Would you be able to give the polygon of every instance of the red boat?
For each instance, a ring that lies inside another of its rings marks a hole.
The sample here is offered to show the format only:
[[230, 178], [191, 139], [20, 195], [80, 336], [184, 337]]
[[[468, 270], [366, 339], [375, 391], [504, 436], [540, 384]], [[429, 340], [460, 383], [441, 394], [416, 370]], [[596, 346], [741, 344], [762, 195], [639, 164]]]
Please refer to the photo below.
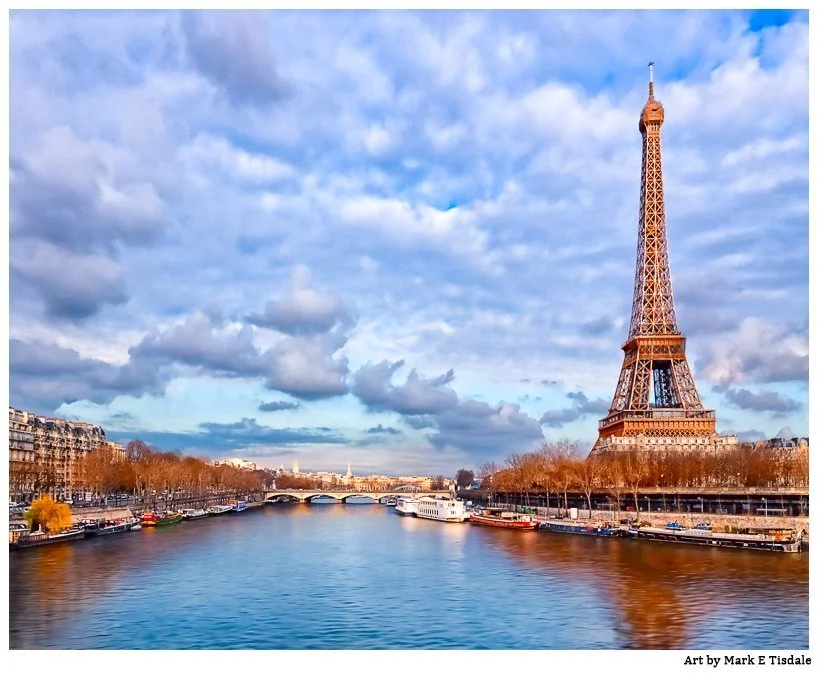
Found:
[[498, 508], [485, 508], [479, 512], [472, 511], [469, 521], [475, 524], [526, 531], [536, 530], [540, 524], [529, 515], [505, 511]]

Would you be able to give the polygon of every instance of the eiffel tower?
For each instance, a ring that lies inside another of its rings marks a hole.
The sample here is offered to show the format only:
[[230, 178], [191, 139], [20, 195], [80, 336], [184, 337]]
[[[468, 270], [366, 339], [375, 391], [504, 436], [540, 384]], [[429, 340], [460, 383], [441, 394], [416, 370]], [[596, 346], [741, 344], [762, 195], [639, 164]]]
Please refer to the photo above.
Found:
[[615, 393], [607, 416], [599, 422], [599, 438], [594, 446], [593, 454], [618, 448], [625, 449], [644, 444], [644, 437], [654, 438], [650, 441], [670, 449], [672, 444], [693, 445], [704, 443], [715, 435], [715, 411], [704, 409], [696, 388], [685, 353], [686, 339], [679, 330], [673, 298], [669, 264], [662, 175], [660, 129], [664, 119], [664, 107], [654, 98], [653, 65], [651, 61], [648, 99], [640, 115], [639, 128], [642, 138], [642, 162], [638, 242], [633, 303], [628, 338], [623, 347], [624, 359]]

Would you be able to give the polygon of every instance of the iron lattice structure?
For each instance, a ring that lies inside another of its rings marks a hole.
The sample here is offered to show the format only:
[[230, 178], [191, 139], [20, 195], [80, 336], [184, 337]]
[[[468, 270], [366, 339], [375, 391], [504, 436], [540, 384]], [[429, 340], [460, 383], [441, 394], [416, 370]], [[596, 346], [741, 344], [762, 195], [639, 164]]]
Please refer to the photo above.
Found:
[[685, 354], [686, 339], [679, 330], [673, 298], [669, 264], [662, 175], [660, 129], [665, 117], [662, 103], [655, 99], [651, 65], [649, 96], [640, 116], [639, 127], [642, 137], [642, 161], [639, 228], [633, 303], [628, 339], [623, 347], [624, 359], [618, 382], [608, 414], [599, 424], [599, 439], [595, 448], [599, 448], [603, 441], [611, 436], [694, 437], [711, 437], [715, 432], [715, 411], [704, 409], [695, 385]]

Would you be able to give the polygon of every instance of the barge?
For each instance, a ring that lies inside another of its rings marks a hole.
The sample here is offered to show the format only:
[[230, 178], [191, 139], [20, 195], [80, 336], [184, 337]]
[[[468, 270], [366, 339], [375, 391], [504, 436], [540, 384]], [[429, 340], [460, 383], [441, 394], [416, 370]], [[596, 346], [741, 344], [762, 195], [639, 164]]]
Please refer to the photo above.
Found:
[[86, 520], [82, 522], [83, 530], [86, 537], [94, 537], [103, 536], [125, 532], [133, 530], [136, 525], [139, 524], [139, 519], [133, 518], [112, 521], [103, 519], [94, 520], [92, 521]]
[[638, 539], [744, 549], [794, 553], [802, 551], [802, 535], [791, 529], [746, 529], [737, 533], [715, 532], [704, 526], [689, 528], [641, 526], [632, 528], [629, 532]]
[[612, 521], [596, 522], [584, 522], [560, 520], [542, 520], [539, 525], [540, 529], [553, 532], [595, 536], [608, 537], [622, 537], [628, 534], [618, 523]]
[[182, 521], [182, 512], [167, 512], [164, 514], [157, 514], [152, 512], [148, 512], [143, 514], [140, 521], [141, 526], [146, 527], [155, 527], [169, 525], [178, 523]]
[[530, 515], [504, 511], [499, 508], [484, 508], [481, 510], [473, 510], [468, 519], [472, 524], [526, 531], [536, 530], [539, 524]]
[[20, 534], [15, 541], [9, 543], [10, 550], [15, 549], [20, 549], [51, 544], [75, 541], [85, 538], [84, 530], [80, 529], [71, 529], [64, 532], [54, 534], [50, 534], [40, 531]]

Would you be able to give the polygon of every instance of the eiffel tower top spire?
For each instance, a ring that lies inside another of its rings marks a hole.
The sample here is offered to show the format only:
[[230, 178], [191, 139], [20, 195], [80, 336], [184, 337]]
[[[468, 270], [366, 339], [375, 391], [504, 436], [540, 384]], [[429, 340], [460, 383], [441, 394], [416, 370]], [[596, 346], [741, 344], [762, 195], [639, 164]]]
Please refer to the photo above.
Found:
[[655, 124], [657, 132], [664, 120], [664, 109], [660, 101], [654, 99], [653, 62], [648, 64], [650, 70], [649, 87], [649, 94], [648, 99], [641, 113], [639, 127], [640, 132], [644, 133], [648, 126]]
[[664, 109], [660, 101], [654, 98], [653, 67], [652, 61], [649, 65], [650, 70], [649, 97], [641, 112], [639, 126], [643, 139], [638, 246], [632, 313], [628, 339], [643, 335], [668, 334], [679, 334], [671, 286], [665, 216], [662, 172], [660, 128], [664, 120]]

